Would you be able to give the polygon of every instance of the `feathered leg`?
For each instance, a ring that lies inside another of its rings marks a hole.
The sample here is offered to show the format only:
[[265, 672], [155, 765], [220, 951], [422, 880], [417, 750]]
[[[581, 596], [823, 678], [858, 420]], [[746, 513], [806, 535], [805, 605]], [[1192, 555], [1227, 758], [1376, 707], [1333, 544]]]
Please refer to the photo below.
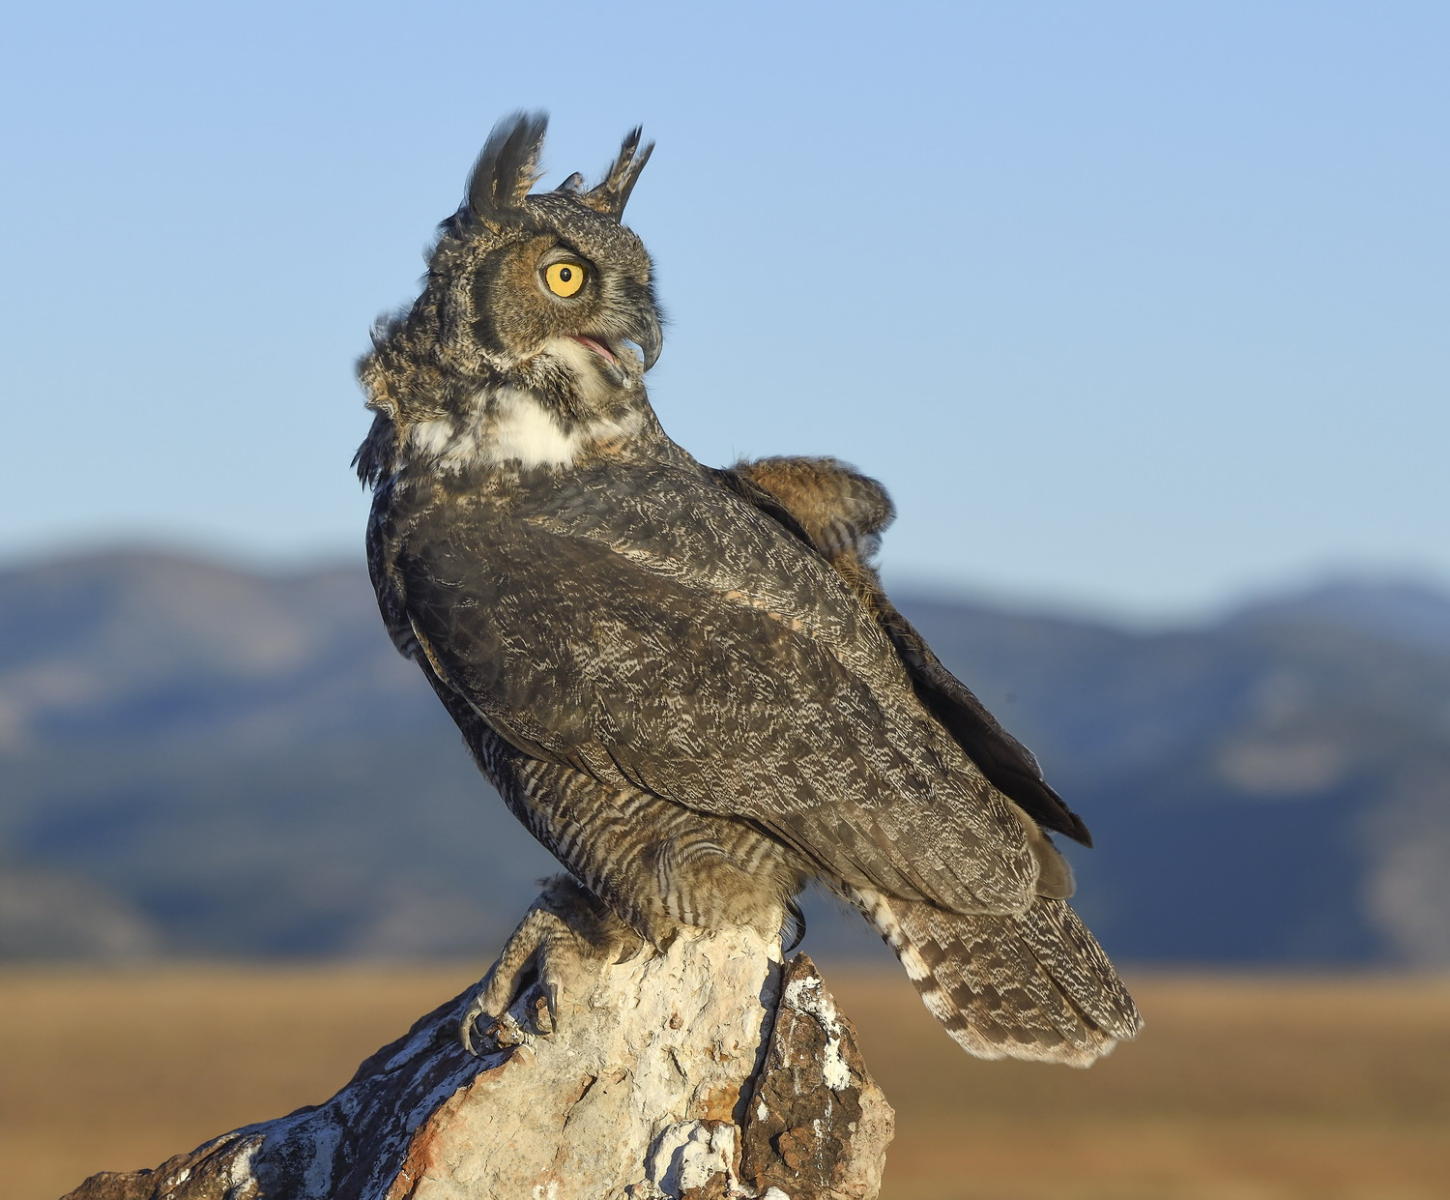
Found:
[[803, 885], [803, 873], [786, 848], [744, 821], [695, 812], [633, 787], [604, 784], [594, 777], [561, 765], [528, 758], [505, 745], [479, 722], [469, 730], [470, 746], [512, 811], [590, 893], [598, 897], [617, 917], [653, 945], [665, 946], [685, 928], [712, 929], [750, 924], [768, 937], [782, 929], [790, 899]]
[[579, 971], [591, 964], [597, 970], [649, 946], [664, 947], [683, 932], [751, 925], [768, 937], [779, 933], [802, 879], [784, 848], [746, 823], [695, 813], [633, 788], [608, 785], [565, 766], [526, 757], [501, 741], [481, 721], [460, 719], [476, 757], [497, 786], [507, 805], [571, 873], [554, 879], [507, 943], [495, 968], [482, 983], [463, 1021], [462, 1038], [470, 1048], [475, 1026], [484, 1015], [494, 1017], [494, 1040], [520, 1037], [522, 1032], [510, 1027], [507, 1011], [535, 968], [544, 1003], [533, 1018], [540, 1031], [551, 1031], [566, 978], [583, 979]]
[[580, 981], [610, 962], [630, 956], [642, 947], [639, 937], [569, 876], [559, 875], [547, 881], [545, 889], [510, 936], [493, 967], [479, 985], [460, 1023], [460, 1040], [470, 1053], [480, 1053], [473, 1040], [480, 1018], [494, 1018], [486, 1033], [498, 1045], [517, 1044], [524, 1035], [509, 1015], [509, 1007], [525, 990], [531, 969], [540, 993], [531, 1013], [537, 1030], [548, 1035], [555, 1028], [566, 983]]

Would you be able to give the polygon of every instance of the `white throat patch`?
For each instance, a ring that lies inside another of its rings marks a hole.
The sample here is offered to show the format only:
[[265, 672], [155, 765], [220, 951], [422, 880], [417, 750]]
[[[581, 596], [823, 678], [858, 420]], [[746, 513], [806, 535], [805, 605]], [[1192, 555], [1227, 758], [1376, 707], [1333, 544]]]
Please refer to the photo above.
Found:
[[496, 399], [491, 458], [497, 462], [517, 461], [526, 466], [564, 466], [573, 462], [585, 440], [585, 431], [582, 427], [566, 433], [557, 420], [530, 394], [511, 390], [500, 393]]
[[477, 396], [474, 418], [460, 427], [446, 417], [415, 423], [409, 431], [410, 446], [417, 454], [435, 459], [441, 469], [456, 471], [470, 467], [514, 463], [524, 467], [564, 467], [572, 464], [586, 447], [598, 441], [634, 434], [640, 429], [640, 416], [634, 412], [619, 420], [595, 420], [566, 431], [544, 405], [530, 392], [505, 387], [489, 396]]

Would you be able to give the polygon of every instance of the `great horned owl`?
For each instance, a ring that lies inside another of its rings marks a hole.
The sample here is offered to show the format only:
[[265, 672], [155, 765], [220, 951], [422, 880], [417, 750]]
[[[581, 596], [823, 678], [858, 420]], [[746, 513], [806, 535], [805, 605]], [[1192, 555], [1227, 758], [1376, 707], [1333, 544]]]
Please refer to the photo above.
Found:
[[[521, 114], [496, 127], [471, 173], [463, 206], [442, 224], [419, 300], [379, 329], [359, 372], [376, 419], [356, 463], [375, 491], [367, 551], [381, 610], [398, 649], [416, 660], [510, 808], [599, 906], [598, 930], [664, 945], [683, 929], [745, 924], [778, 934], [803, 884], [814, 878], [855, 904], [893, 946], [929, 1008], [969, 1052], [1086, 1064], [1138, 1030], [1139, 1016], [1110, 963], [1066, 903], [1072, 878], [1048, 831], [1087, 841], [1086, 829], [1043, 780], [1034, 760], [944, 667], [884, 596], [868, 556], [892, 509], [881, 486], [830, 460], [778, 459], [709, 470], [665, 436], [642, 383], [662, 344], [650, 257], [620, 215], [651, 150], [632, 132], [602, 182], [587, 190], [577, 174], [555, 191], [533, 192], [545, 118]], [[524, 922], [501, 962], [515, 968], [538, 951], [544, 931]], [[482, 989], [465, 1026], [508, 1000], [507, 971]]]

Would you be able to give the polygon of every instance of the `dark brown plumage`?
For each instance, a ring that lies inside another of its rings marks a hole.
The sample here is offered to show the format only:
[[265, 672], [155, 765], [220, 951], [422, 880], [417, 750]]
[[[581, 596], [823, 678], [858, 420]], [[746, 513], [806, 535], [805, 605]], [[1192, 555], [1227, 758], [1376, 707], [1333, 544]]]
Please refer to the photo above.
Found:
[[1087, 846], [1093, 844], [1086, 826], [1047, 783], [1034, 756], [997, 722], [971, 691], [945, 668], [912, 624], [890, 603], [870, 562], [881, 536], [896, 514], [883, 486], [830, 458], [761, 458], [718, 473], [724, 484], [753, 498], [742, 490], [748, 484], [767, 494], [755, 501], [763, 508], [778, 504], [777, 519], [794, 520], [877, 617], [910, 670], [918, 696], [998, 789], [1019, 804], [1045, 828], [1065, 834]]
[[[1086, 1062], [1137, 1028], [1137, 1016], [1111, 967], [1065, 904], [1072, 878], [1046, 830], [1086, 839], [1086, 829], [1043, 780], [1035, 761], [945, 669], [882, 592], [868, 553], [892, 512], [881, 486], [829, 460], [765, 460], [718, 472], [702, 467], [663, 434], [642, 384], [661, 342], [648, 255], [618, 218], [649, 152], [632, 133], [603, 184], [586, 192], [573, 176], [559, 192], [532, 194], [544, 121], [520, 115], [495, 130], [471, 177], [464, 206], [444, 224], [422, 295], [409, 312], [380, 328], [360, 373], [377, 416], [357, 463], [375, 489], [368, 556], [383, 615], [399, 649], [415, 658], [510, 808], [595, 898], [620, 931], [663, 944], [683, 928], [745, 924], [778, 931], [800, 888], [812, 876], [857, 904], [896, 948], [931, 1009], [972, 1052]], [[499, 1003], [498, 980], [479, 1003]]]

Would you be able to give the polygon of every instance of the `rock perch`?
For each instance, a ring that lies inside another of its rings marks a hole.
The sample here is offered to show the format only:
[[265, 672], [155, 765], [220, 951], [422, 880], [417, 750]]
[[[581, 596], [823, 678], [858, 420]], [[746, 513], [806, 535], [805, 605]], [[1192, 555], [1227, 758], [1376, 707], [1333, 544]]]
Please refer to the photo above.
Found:
[[[782, 965], [778, 948], [747, 928], [678, 941], [667, 950], [568, 979], [554, 1034], [530, 1034], [475, 1059], [460, 1046], [457, 1025], [470, 997], [466, 992], [421, 1018], [406, 1035], [366, 1059], [346, 1086], [324, 1104], [224, 1134], [151, 1170], [96, 1174], [65, 1200], [732, 1200], [869, 1200], [877, 1196], [894, 1113], [866, 1071], [849, 1021], [839, 1013], [811, 959], [801, 954]], [[527, 988], [510, 1012], [521, 1030], [530, 1030], [538, 992]]]

